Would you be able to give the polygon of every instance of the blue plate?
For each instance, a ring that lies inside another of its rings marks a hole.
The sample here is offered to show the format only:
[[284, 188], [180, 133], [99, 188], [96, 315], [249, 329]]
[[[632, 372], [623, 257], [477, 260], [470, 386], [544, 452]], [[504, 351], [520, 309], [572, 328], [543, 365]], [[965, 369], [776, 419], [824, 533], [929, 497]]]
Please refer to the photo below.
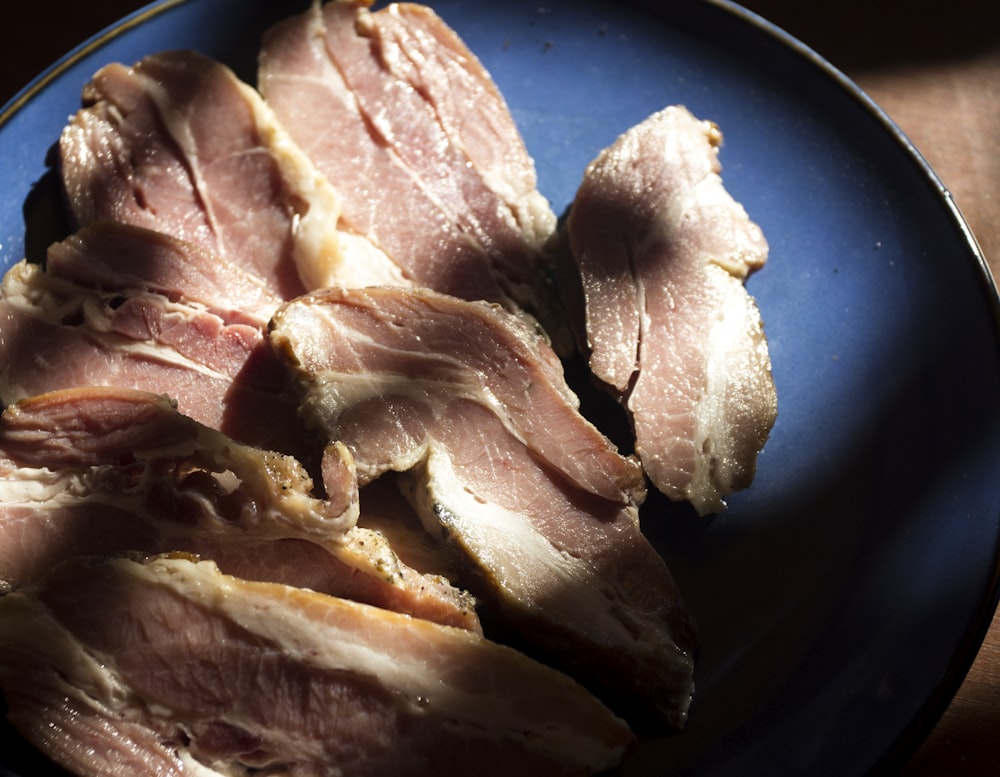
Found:
[[[768, 266], [748, 282], [763, 311], [779, 397], [780, 414], [751, 489], [731, 498], [728, 512], [706, 521], [654, 499], [642, 517], [648, 533], [668, 559], [700, 624], [703, 642], [689, 727], [681, 734], [642, 742], [623, 774], [849, 775], [897, 767], [928, 733], [956, 691], [981, 642], [997, 603], [1000, 538], [1000, 361], [997, 294], [982, 256], [946, 191], [906, 139], [856, 87], [805, 47], [757, 17], [722, 1], [603, 3], [571, 0], [441, 1], [432, 3], [481, 58], [504, 92], [538, 166], [541, 188], [559, 212], [570, 202], [587, 162], [622, 131], [667, 104], [680, 103], [720, 125], [726, 138], [721, 154], [725, 185], [763, 228], [772, 248]], [[0, 113], [0, 261], [5, 268], [25, 254], [38, 257], [58, 226], [45, 159], [89, 77], [100, 65], [168, 48], [193, 47], [223, 60], [252, 82], [259, 32], [271, 22], [306, 5], [260, 0], [174, 0], [134, 14], [53, 67]], [[16, 773], [37, 774], [37, 762], [7, 731], [0, 758]]]

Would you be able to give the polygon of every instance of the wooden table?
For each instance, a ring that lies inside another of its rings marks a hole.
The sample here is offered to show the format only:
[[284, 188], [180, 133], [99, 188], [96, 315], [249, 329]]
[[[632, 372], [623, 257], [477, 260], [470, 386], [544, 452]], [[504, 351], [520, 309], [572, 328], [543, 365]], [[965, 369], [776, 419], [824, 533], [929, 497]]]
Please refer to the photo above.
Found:
[[[938, 174], [969, 222], [995, 274], [1000, 278], [1000, 5], [993, 0], [921, 0], [810, 2], [799, 0], [746, 0], [744, 5], [799, 38], [847, 74], [875, 99], [906, 133]], [[962, 687], [933, 732], [903, 770], [904, 777], [983, 777], [1000, 775], [1000, 618], [996, 618]], [[6, 48], [0, 55], [0, 103], [5, 102], [43, 68], [95, 32], [142, 5], [138, 0], [75, 1], [16, 3], [1, 13]]]

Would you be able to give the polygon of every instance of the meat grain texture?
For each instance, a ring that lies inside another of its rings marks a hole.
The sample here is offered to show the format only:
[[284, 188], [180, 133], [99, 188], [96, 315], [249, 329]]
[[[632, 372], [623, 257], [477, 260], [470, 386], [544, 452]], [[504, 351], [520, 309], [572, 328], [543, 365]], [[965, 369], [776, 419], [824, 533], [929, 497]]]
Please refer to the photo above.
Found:
[[[13, 725], [43, 753], [80, 775], [267, 775], [598, 775], [620, 766], [636, 738], [627, 720], [662, 733], [684, 727], [694, 691], [697, 632], [668, 566], [639, 530], [647, 482], [704, 513], [723, 508], [725, 495], [749, 484], [776, 411], [760, 315], [743, 282], [766, 260], [766, 241], [718, 177], [719, 129], [675, 106], [630, 130], [589, 167], [561, 232], [503, 97], [473, 53], [429, 7], [403, 3], [373, 11], [365, 0], [332, 0], [276, 24], [262, 39], [257, 89], [197, 52], [165, 51], [98, 71], [60, 139], [58, 168], [75, 232], [53, 241], [44, 267], [21, 261], [4, 278], [0, 304], [0, 620], [0, 681]], [[623, 402], [634, 425], [635, 455], [623, 455], [581, 409], [562, 372], [575, 335], [595, 378]]]
[[465, 301], [432, 292], [389, 289], [320, 291], [283, 305], [273, 320], [270, 335], [276, 348], [303, 382], [303, 415], [327, 439], [341, 441], [354, 451], [362, 483], [392, 471], [405, 473], [403, 489], [428, 532], [457, 548], [470, 572], [458, 581], [474, 591], [495, 620], [538, 653], [575, 675], [610, 703], [682, 728], [691, 696], [695, 638], [679, 591], [665, 564], [638, 529], [638, 507], [645, 494], [638, 462], [624, 456], [579, 412], [549, 343], [519, 318], [487, 303]]
[[[615, 764], [633, 736], [626, 726], [566, 676], [470, 632], [285, 585], [246, 581], [221, 574], [212, 562], [166, 556], [144, 562], [125, 559], [67, 562], [37, 583], [0, 599], [0, 677], [13, 706], [12, 718], [65, 765], [84, 774], [104, 774], [112, 762], [130, 774], [203, 775], [269, 774], [405, 776], [521, 773], [540, 777], [586, 774]], [[96, 610], [81, 609], [80, 601], [101, 602]], [[95, 764], [95, 751], [111, 757]], [[53, 709], [52, 694], [62, 701]]]
[[765, 264], [769, 249], [761, 230], [723, 187], [718, 157], [723, 135], [713, 123], [698, 119], [682, 106], [671, 106], [628, 130], [589, 165], [568, 216], [564, 238], [562, 275], [579, 342], [593, 372], [627, 407], [634, 430], [636, 450], [653, 484], [673, 499], [690, 501], [700, 514], [724, 510], [726, 496], [752, 483], [758, 458], [777, 416], [777, 401], [767, 344], [758, 307], [745, 288], [746, 278]]
[[343, 219], [346, 227], [368, 238], [396, 263], [409, 283], [467, 299], [492, 301], [537, 318], [558, 343], [566, 340], [558, 299], [545, 270], [545, 250], [557, 220], [547, 200], [538, 192], [535, 168], [499, 89], [473, 53], [431, 8], [414, 4], [393, 4], [373, 14], [367, 1], [341, 0], [312, 8], [277, 25], [263, 38], [258, 87], [275, 114], [328, 179], [352, 196], [343, 198]]

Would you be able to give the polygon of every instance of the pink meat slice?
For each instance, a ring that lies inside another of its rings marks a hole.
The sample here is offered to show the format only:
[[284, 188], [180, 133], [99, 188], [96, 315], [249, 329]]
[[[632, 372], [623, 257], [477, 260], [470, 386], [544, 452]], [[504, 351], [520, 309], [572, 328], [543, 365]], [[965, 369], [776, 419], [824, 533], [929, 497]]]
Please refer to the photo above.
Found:
[[[335, 473], [335, 457], [344, 473], [331, 476], [326, 500], [312, 496], [312, 478], [295, 458], [243, 445], [179, 413], [166, 397], [132, 389], [90, 387], [49, 392], [8, 406], [0, 417], [0, 449], [5, 497], [3, 503], [5, 535], [36, 539], [48, 532], [56, 539], [60, 521], [67, 530], [95, 515], [100, 526], [136, 524], [157, 527], [176, 522], [179, 535], [238, 537], [243, 533], [254, 539], [301, 538], [323, 543], [339, 539], [357, 523], [357, 491], [350, 454], [333, 450], [328, 457], [328, 471]], [[5, 541], [5, 581], [16, 587], [33, 578], [33, 563], [27, 542]], [[111, 531], [99, 538], [80, 534], [85, 544], [107, 542], [113, 550], [121, 550], [120, 542], [152, 535], [143, 527], [119, 540]], [[76, 534], [71, 531], [59, 538], [69, 553], [74, 549]], [[47, 543], [33, 543], [40, 554]]]
[[[432, 412], [462, 398], [487, 404], [536, 456], [581, 489], [622, 505], [642, 499], [644, 488], [641, 469], [633, 459], [622, 456], [607, 438], [578, 412], [577, 399], [566, 384], [559, 359], [539, 332], [497, 306], [466, 301], [424, 289], [369, 288], [320, 290], [283, 304], [272, 319], [269, 337], [280, 358], [319, 389], [307, 398], [305, 411], [326, 431], [334, 428], [356, 440], [359, 478], [364, 485], [395, 466], [384, 454], [390, 441], [375, 428], [370, 433], [337, 420], [347, 410], [390, 402], [426, 405]], [[386, 413], [386, 423], [395, 424], [395, 416]]]
[[190, 774], [407, 775], [582, 775], [599, 773], [615, 766], [632, 740], [628, 728], [567, 677], [474, 634], [293, 587], [246, 581], [220, 573], [215, 564], [176, 558], [71, 563], [60, 567], [37, 586], [0, 599], [0, 681], [10, 701], [12, 723], [53, 758], [81, 774], [104, 774], [121, 757], [134, 775]]
[[111, 222], [97, 222], [50, 246], [47, 252], [45, 268], [49, 275], [86, 287], [118, 292], [151, 291], [175, 301], [202, 306], [229, 323], [243, 323], [263, 329], [282, 299], [246, 268], [200, 247], [157, 231]]
[[690, 501], [700, 513], [722, 510], [725, 496], [749, 485], [755, 475], [756, 461], [775, 421], [777, 405], [768, 349], [759, 311], [744, 284], [750, 274], [764, 265], [769, 250], [762, 232], [723, 187], [718, 158], [721, 134], [713, 123], [699, 120], [683, 107], [673, 105], [631, 128], [589, 165], [571, 208], [566, 227], [570, 262], [564, 287], [579, 294], [567, 307], [579, 311], [577, 328], [593, 374], [624, 399], [634, 426], [636, 451], [653, 483], [671, 498]]
[[274, 356], [260, 326], [227, 322], [208, 310], [168, 299], [160, 294], [139, 291], [123, 293], [87, 288], [54, 277], [37, 266], [21, 261], [4, 276], [0, 306], [0, 327], [5, 334], [0, 344], [0, 395], [6, 403], [55, 389], [83, 386], [122, 386], [170, 395], [185, 414], [240, 441], [305, 457], [296, 400], [286, 371]]
[[353, 451], [362, 484], [390, 471], [402, 472], [405, 491], [427, 531], [441, 542], [453, 545], [474, 572], [461, 580], [504, 627], [624, 709], [641, 710], [675, 726], [683, 725], [692, 690], [694, 635], [674, 580], [666, 565], [639, 530], [637, 504], [644, 494], [641, 470], [579, 414], [551, 347], [517, 317], [487, 303], [468, 302], [428, 291], [369, 289], [319, 292], [281, 306], [272, 323], [271, 342], [301, 377], [305, 388], [302, 412], [328, 439], [341, 441]]
[[292, 457], [242, 445], [180, 414], [165, 398], [133, 390], [92, 388], [53, 392], [9, 406], [0, 419], [0, 578], [9, 589], [29, 584], [60, 561], [80, 556], [116, 554], [127, 551], [157, 552], [182, 551], [214, 560], [224, 571], [249, 579], [284, 583], [320, 591], [478, 631], [479, 627], [471, 598], [438, 576], [420, 574], [402, 563], [379, 532], [356, 527], [359, 509], [352, 457], [343, 446], [332, 445], [324, 458], [324, 498], [314, 496], [311, 475]]
[[272, 293], [287, 299], [313, 287], [329, 285], [341, 272], [349, 254], [362, 256], [360, 276], [368, 281], [390, 282], [395, 271], [381, 272], [390, 263], [365, 241], [345, 236], [339, 229], [340, 195], [291, 140], [255, 90], [240, 81], [226, 66], [192, 51], [166, 51], [146, 57], [131, 67], [114, 62], [99, 70], [84, 90], [84, 106], [70, 121], [60, 137], [60, 170], [71, 213], [79, 227], [108, 220], [156, 230], [193, 244], [255, 275]]
[[555, 229], [555, 218], [547, 201], [537, 192], [534, 166], [500, 93], [486, 70], [446, 24], [427, 7], [397, 3], [372, 14], [364, 1], [336, 0], [281, 22], [266, 34], [260, 57], [259, 88], [279, 119], [322, 171], [344, 191], [343, 215], [358, 232], [367, 235], [401, 266], [414, 284], [461, 297], [520, 305], [544, 320], [552, 298], [541, 270], [541, 251]]

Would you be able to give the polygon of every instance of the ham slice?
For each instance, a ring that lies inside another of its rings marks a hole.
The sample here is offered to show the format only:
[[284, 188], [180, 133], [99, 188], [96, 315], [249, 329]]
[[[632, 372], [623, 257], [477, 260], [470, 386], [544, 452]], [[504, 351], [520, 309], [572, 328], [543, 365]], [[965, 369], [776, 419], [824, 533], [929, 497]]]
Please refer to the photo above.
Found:
[[563, 287], [572, 295], [567, 307], [577, 311], [576, 329], [593, 374], [624, 400], [632, 419], [636, 451], [653, 483], [672, 499], [689, 500], [701, 514], [723, 509], [725, 496], [748, 485], [754, 477], [757, 458], [776, 418], [777, 406], [768, 350], [759, 311], [743, 282], [766, 261], [768, 248], [761, 231], [723, 187], [718, 159], [721, 134], [714, 124], [697, 119], [683, 107], [665, 108], [625, 133], [590, 164], [569, 212], [566, 228], [568, 267], [563, 266]]
[[312, 479], [295, 458], [242, 445], [180, 414], [165, 398], [133, 390], [89, 388], [48, 393], [8, 407], [0, 420], [0, 578], [8, 589], [30, 584], [59, 561], [85, 555], [106, 555], [130, 551], [182, 551], [213, 559], [222, 569], [245, 578], [306, 587], [476, 631], [480, 629], [471, 598], [439, 576], [421, 574], [403, 564], [380, 533], [356, 526], [360, 509], [352, 457], [342, 445], [332, 445], [323, 457], [324, 499], [314, 496]]
[[404, 473], [405, 490], [428, 532], [459, 551], [473, 574], [456, 582], [471, 589], [500, 625], [625, 709], [641, 710], [675, 726], [683, 726], [692, 689], [694, 637], [677, 588], [666, 566], [638, 529], [638, 503], [644, 494], [641, 470], [634, 460], [621, 456], [604, 436], [578, 413], [553, 351], [537, 332], [497, 306], [460, 300], [433, 292], [396, 289], [339, 290], [315, 293], [281, 306], [272, 323], [271, 339], [279, 353], [300, 374], [305, 388], [302, 413], [329, 439], [342, 441], [354, 454], [362, 485], [392, 470]]
[[343, 198], [343, 218], [359, 233], [367, 236], [398, 264], [412, 284], [467, 299], [483, 299], [525, 309], [555, 333], [557, 319], [551, 307], [555, 296], [542, 269], [542, 251], [555, 230], [555, 215], [536, 187], [535, 169], [503, 98], [487, 71], [450, 28], [427, 7], [396, 3], [372, 13], [366, 0], [336, 0], [280, 22], [266, 34], [260, 55], [259, 88], [280, 121], [326, 176], [351, 196]]
[[129, 387], [171, 396], [185, 414], [242, 442], [305, 457], [295, 397], [290, 389], [287, 373], [274, 356], [259, 325], [228, 323], [208, 310], [168, 299], [153, 292], [91, 289], [60, 279], [32, 264], [21, 261], [4, 276], [0, 304], [0, 366], [0, 396], [6, 404], [54, 389], [88, 386]]
[[[305, 469], [292, 457], [242, 445], [178, 412], [167, 398], [136, 390], [94, 387], [50, 392], [11, 405], [3, 412], [0, 439], [5, 457], [21, 467], [44, 470], [54, 483], [63, 478], [73, 479], [85, 470], [93, 471], [82, 479], [91, 487], [80, 491], [82, 499], [101, 492], [104, 499], [145, 502], [168, 515], [175, 509], [186, 521], [197, 525], [203, 516], [205, 531], [227, 531], [236, 525], [258, 537], [282, 538], [291, 536], [322, 539], [337, 538], [357, 523], [357, 493], [350, 454], [340, 445], [331, 446], [325, 457], [324, 470], [327, 499], [319, 500], [311, 495], [312, 481]], [[223, 517], [215, 508], [200, 516], [202, 507], [223, 508]]]
[[110, 222], [97, 222], [48, 247], [45, 266], [48, 275], [88, 288], [120, 293], [150, 291], [176, 302], [202, 307], [218, 316], [227, 324], [246, 324], [263, 330], [282, 299], [247, 269], [195, 245], [152, 230]]
[[628, 728], [574, 682], [510, 649], [489, 642], [476, 634], [283, 585], [250, 582], [222, 574], [213, 563], [174, 558], [67, 563], [33, 587], [0, 598], [0, 679], [15, 727], [55, 760], [81, 774], [96, 775], [124, 769], [131, 775], [349, 774], [355, 777], [394, 775], [587, 775], [613, 768], [632, 740]]
[[156, 230], [193, 244], [249, 272], [279, 297], [288, 298], [343, 277], [359, 283], [398, 281], [398, 271], [367, 240], [340, 230], [340, 195], [290, 139], [256, 91], [242, 82], [224, 65], [191, 51], [168, 51], [146, 57], [130, 68], [116, 62], [102, 68], [84, 90], [84, 107], [71, 120], [60, 138], [60, 171], [72, 216], [80, 227], [108, 220]]

